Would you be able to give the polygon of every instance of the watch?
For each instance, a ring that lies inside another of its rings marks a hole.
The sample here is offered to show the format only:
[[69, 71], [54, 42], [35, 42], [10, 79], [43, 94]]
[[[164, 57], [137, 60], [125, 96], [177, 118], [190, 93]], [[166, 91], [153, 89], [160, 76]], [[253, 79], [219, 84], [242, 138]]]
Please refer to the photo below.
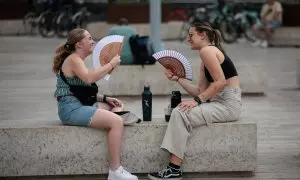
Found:
[[194, 102], [195, 100], [198, 104], [198, 105], [202, 104], [202, 103], [201, 99], [197, 96], [195, 96], [194, 98]]
[[103, 95], [103, 98], [102, 100], [105, 104], [106, 102], [107, 95]]

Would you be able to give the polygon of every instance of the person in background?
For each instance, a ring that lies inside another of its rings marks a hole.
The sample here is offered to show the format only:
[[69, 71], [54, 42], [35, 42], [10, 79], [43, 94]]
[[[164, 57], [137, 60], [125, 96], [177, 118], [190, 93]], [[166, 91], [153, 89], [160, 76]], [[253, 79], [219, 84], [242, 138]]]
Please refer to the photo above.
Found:
[[117, 22], [117, 26], [112, 27], [109, 31], [108, 34], [109, 35], [121, 35], [125, 37], [122, 49], [120, 55], [122, 62], [121, 60], [121, 65], [125, 65], [134, 64], [134, 57], [132, 53], [131, 48], [129, 41], [129, 38], [137, 34], [135, 29], [128, 25], [128, 20], [124, 18], [120, 18]]
[[[268, 47], [268, 42], [271, 38], [272, 37], [272, 33], [281, 26], [282, 22], [282, 17], [283, 11], [282, 6], [280, 2], [275, 0], [267, 0], [267, 1], [263, 6], [260, 13], [261, 20], [258, 24], [254, 24], [253, 27], [254, 34], [256, 35], [258, 39], [257, 41], [252, 44], [255, 46], [260, 46], [264, 48]], [[263, 32], [262, 36], [259, 32]]]

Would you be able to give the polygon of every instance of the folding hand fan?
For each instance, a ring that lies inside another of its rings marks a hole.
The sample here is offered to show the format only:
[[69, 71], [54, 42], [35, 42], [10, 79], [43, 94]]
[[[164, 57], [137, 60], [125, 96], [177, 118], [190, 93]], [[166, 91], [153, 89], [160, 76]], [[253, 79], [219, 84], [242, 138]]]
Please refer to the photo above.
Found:
[[181, 78], [186, 78], [184, 79], [192, 80], [192, 68], [189, 62], [186, 57], [185, 57], [180, 53], [176, 51], [172, 50], [163, 50], [153, 54], [153, 57], [165, 68], [171, 70], [174, 74], [175, 75]]
[[[99, 68], [110, 62], [112, 59], [114, 57], [119, 54], [120, 54], [122, 48], [124, 37], [125, 36], [115, 35], [111, 35], [102, 39], [95, 45], [92, 56], [93, 64], [94, 68]], [[106, 80], [108, 80], [110, 76], [110, 74], [109, 72], [104, 78]]]

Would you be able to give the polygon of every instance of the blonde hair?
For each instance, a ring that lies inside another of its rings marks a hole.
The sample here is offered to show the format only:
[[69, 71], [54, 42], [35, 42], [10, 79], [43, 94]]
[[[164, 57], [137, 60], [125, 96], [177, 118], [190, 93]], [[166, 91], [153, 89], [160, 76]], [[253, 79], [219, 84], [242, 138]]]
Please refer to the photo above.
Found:
[[52, 70], [56, 75], [59, 71], [60, 67], [65, 59], [71, 54], [75, 51], [75, 44], [80, 41], [85, 37], [84, 32], [87, 30], [78, 28], [76, 29], [74, 29], [69, 32], [66, 43], [62, 44], [57, 47], [55, 51], [55, 55], [53, 61], [53, 65]]

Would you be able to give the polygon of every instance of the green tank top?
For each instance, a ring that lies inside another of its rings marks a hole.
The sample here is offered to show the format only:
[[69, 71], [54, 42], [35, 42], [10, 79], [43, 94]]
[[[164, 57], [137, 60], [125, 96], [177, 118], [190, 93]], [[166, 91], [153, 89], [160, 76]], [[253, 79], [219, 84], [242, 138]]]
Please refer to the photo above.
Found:
[[[72, 94], [69, 88], [68, 84], [65, 83], [59, 74], [57, 76], [56, 89], [54, 95], [56, 97], [61, 96], [72, 95]], [[76, 76], [72, 76], [74, 77], [66, 77], [67, 82], [72, 85], [89, 86], [91, 86], [91, 84], [86, 83]]]

